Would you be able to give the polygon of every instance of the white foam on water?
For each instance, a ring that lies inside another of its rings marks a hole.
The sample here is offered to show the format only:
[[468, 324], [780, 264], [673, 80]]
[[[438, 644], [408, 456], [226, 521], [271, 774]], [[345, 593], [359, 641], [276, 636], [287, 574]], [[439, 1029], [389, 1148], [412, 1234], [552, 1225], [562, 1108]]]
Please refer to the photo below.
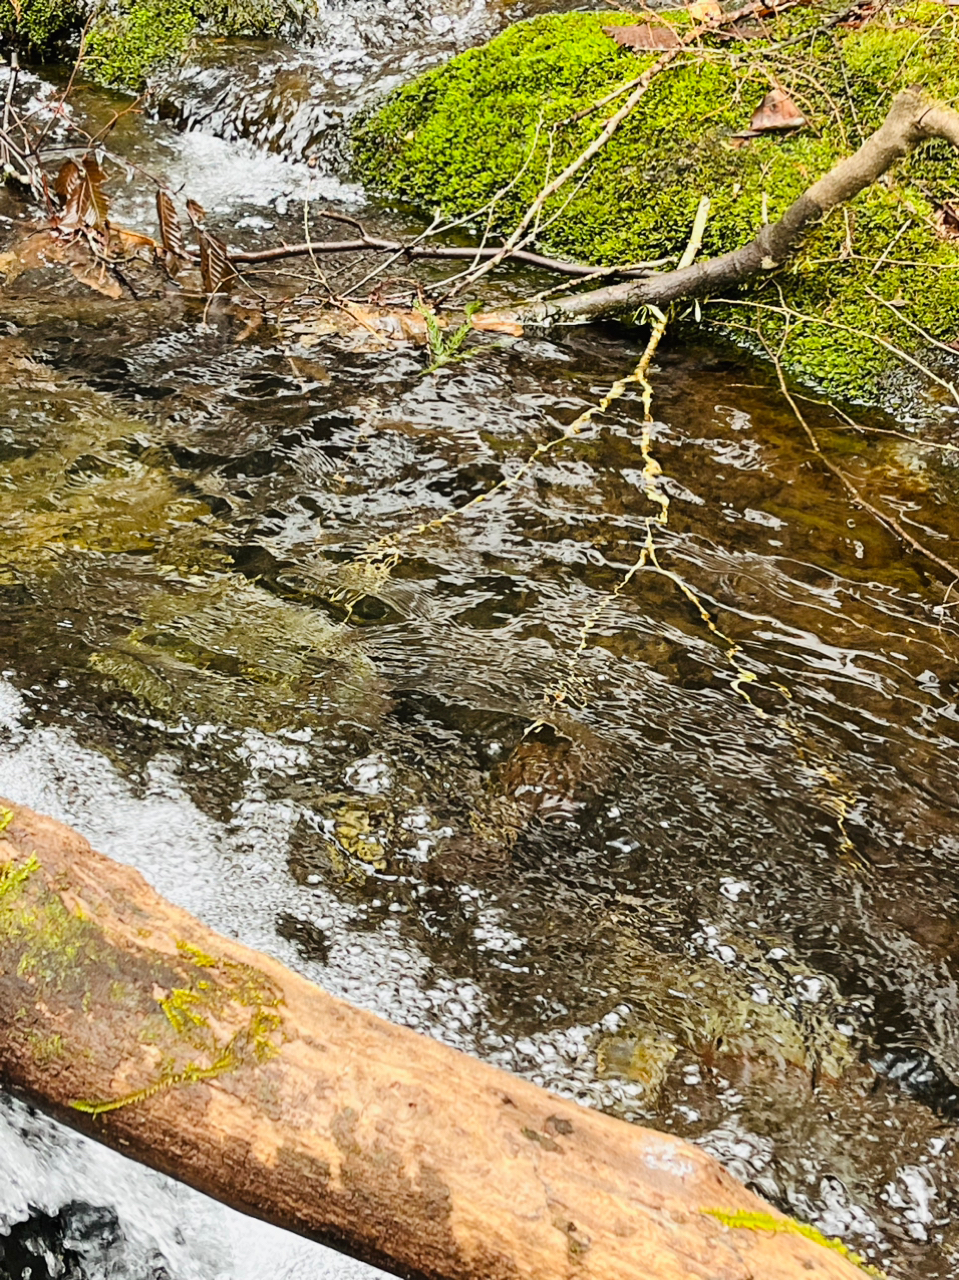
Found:
[[[150, 137], [158, 153], [151, 157], [151, 172], [181, 199], [191, 198], [213, 215], [231, 214], [236, 209], [274, 210], [278, 217], [286, 217], [290, 211], [301, 216], [304, 202], [313, 207], [329, 203], [340, 206], [354, 206], [362, 200], [361, 187], [304, 164], [263, 150], [244, 140], [231, 140], [200, 130], [179, 133], [156, 130]], [[124, 184], [117, 173], [111, 186], [113, 216], [125, 224], [151, 226], [155, 223], [154, 192], [135, 171]], [[269, 219], [264, 220], [267, 229], [273, 225]]]
[[40, 1211], [53, 1215], [72, 1200], [114, 1207], [119, 1213], [123, 1236], [119, 1261], [125, 1275], [155, 1274], [147, 1268], [159, 1254], [173, 1280], [356, 1280], [377, 1280], [383, 1273], [347, 1257], [240, 1214], [175, 1181], [130, 1160], [31, 1111], [18, 1101], [0, 1102], [0, 1230]]

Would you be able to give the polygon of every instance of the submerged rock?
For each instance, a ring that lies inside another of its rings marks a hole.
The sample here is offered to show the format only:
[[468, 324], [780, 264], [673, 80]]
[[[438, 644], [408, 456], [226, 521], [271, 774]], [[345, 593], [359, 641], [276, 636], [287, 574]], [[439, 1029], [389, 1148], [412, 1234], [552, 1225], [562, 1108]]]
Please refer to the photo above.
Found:
[[377, 703], [375, 670], [346, 627], [327, 621], [318, 611], [280, 598], [235, 573], [209, 576], [202, 584], [153, 594], [141, 604], [143, 621], [128, 637], [92, 655], [92, 666], [162, 716], [258, 727], [268, 731], [294, 724], [316, 724], [350, 714], [352, 705]]
[[[837, 26], [825, 6], [799, 6], [725, 39], [708, 34], [652, 79], [649, 89], [590, 166], [545, 204], [536, 238], [538, 249], [605, 266], [676, 257], [685, 247], [701, 195], [712, 201], [702, 252], [710, 257], [743, 245], [882, 122], [894, 92], [916, 83], [945, 103], [959, 95], [959, 39], [937, 3], [899, 3]], [[610, 14], [573, 12], [517, 23], [501, 35], [394, 91], [355, 131], [356, 168], [365, 181], [383, 194], [451, 215], [474, 215], [489, 231], [507, 233], [515, 226], [542, 187], [599, 134], [626, 91], [660, 54], [625, 49], [603, 31]], [[799, 376], [848, 397], [889, 397], [895, 370], [903, 368], [889, 344], [911, 353], [931, 351], [930, 337], [948, 345], [959, 335], [959, 245], [949, 218], [959, 156], [938, 140], [921, 146], [881, 181], [826, 217], [787, 266], [742, 291], [734, 304], [709, 303], [704, 318], [750, 346], [784, 343], [784, 362]], [[786, 90], [808, 122], [803, 128], [743, 137], [772, 83]], [[680, 31], [691, 21], [684, 10], [661, 15]], [[617, 15], [618, 24], [645, 23], [645, 16]]]
[[51, 592], [63, 601], [77, 595], [77, 616], [82, 618], [99, 591], [110, 591], [123, 631], [85, 617], [77, 633], [92, 667], [110, 688], [136, 700], [147, 713], [168, 723], [190, 720], [272, 729], [380, 715], [386, 700], [374, 667], [349, 627], [329, 621], [321, 611], [283, 598], [230, 569], [229, 557], [219, 548], [211, 505], [163, 449], [148, 439], [146, 425], [106, 397], [32, 360], [22, 338], [0, 338], [0, 585], [19, 585], [35, 595]]

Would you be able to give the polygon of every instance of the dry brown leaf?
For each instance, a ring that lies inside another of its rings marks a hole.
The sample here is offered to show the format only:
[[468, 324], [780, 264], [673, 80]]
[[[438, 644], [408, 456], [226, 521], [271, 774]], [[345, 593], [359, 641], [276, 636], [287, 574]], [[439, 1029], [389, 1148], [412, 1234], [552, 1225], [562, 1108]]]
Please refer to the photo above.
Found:
[[523, 326], [509, 313], [497, 313], [493, 312], [473, 315], [471, 321], [473, 328], [484, 332], [501, 333], [519, 337], [524, 333]]
[[54, 190], [61, 202], [62, 207], [68, 205], [76, 190], [84, 181], [83, 170], [71, 159], [67, 159], [60, 169], [54, 182]]
[[768, 93], [754, 113], [750, 122], [750, 132], [757, 133], [783, 131], [797, 129], [807, 124], [805, 118], [786, 91], [780, 88], [775, 88]]
[[106, 175], [99, 164], [93, 156], [84, 156], [80, 165], [73, 161], [66, 161], [55, 179], [55, 191], [63, 202], [63, 211], [52, 220], [63, 231], [80, 230], [106, 232], [108, 228], [109, 201], [103, 189]]
[[[425, 319], [421, 313], [415, 311], [397, 311], [394, 316], [398, 322], [401, 333], [407, 340], [417, 345], [425, 345], [427, 341], [427, 328]], [[444, 327], [441, 321], [437, 318], [440, 327]]]
[[8, 286], [24, 273], [60, 266], [66, 267], [78, 281], [99, 293], [116, 300], [127, 296], [123, 286], [106, 262], [97, 259], [90, 246], [86, 236], [64, 235], [54, 228], [44, 228], [27, 233], [3, 258], [3, 270]]
[[155, 251], [161, 247], [154, 238], [111, 224], [110, 233], [110, 257], [114, 258], [122, 254], [123, 257], [138, 256], [145, 256], [138, 252], [144, 249]]
[[167, 191], [160, 189], [156, 195], [156, 205], [162, 245], [167, 254], [179, 258], [186, 257], [182, 228], [171, 197]]
[[89, 261], [78, 260], [67, 264], [77, 280], [101, 294], [114, 300], [118, 300], [128, 295], [116, 277], [105, 263], [93, 260]]
[[225, 282], [236, 274], [229, 260], [227, 247], [223, 240], [211, 233], [197, 227], [200, 252], [200, 272], [204, 291], [209, 294], [216, 294]]
[[723, 11], [717, 0], [695, 0], [687, 6], [687, 11], [691, 19], [696, 23], [701, 23], [722, 17]]
[[638, 51], [667, 51], [681, 47], [681, 42], [671, 26], [653, 26], [649, 24], [637, 24], [626, 26], [607, 26], [602, 28], [603, 32], [614, 40], [620, 46]]
[[937, 212], [935, 220], [938, 233], [944, 238], [951, 239], [959, 239], [959, 206], [953, 203], [945, 202]]
[[87, 226], [90, 220], [91, 208], [91, 198], [90, 185], [84, 173], [77, 167], [77, 180], [71, 184], [68, 197], [63, 212], [55, 220], [58, 226], [65, 230], [76, 230]]
[[[425, 346], [428, 341], [428, 328], [422, 312], [416, 309], [368, 306], [345, 301], [336, 306], [318, 307], [283, 327], [288, 340], [304, 348], [315, 347], [324, 338], [333, 337], [353, 351], [370, 352], [393, 349], [402, 344]], [[471, 316], [471, 325], [475, 330], [521, 336], [524, 331], [512, 312], [502, 311]], [[436, 315], [436, 324], [446, 329], [451, 321]]]
[[[323, 337], [333, 337], [353, 351], [370, 352], [394, 349], [401, 344], [426, 345], [428, 336], [424, 316], [416, 310], [367, 306], [346, 301], [335, 307], [320, 307], [284, 327], [284, 334], [299, 346], [308, 349], [317, 345]], [[436, 318], [441, 327], [445, 327], [443, 320]]]
[[366, 307], [360, 304], [347, 301], [343, 304], [343, 310], [363, 329], [374, 336], [379, 336], [379, 327], [377, 322], [381, 316], [390, 316], [390, 312], [379, 312], [372, 308]]
[[108, 221], [109, 201], [103, 190], [106, 175], [95, 158], [88, 155], [83, 158], [83, 168], [90, 195], [90, 209], [93, 215], [93, 225], [101, 229], [106, 227]]
[[206, 211], [199, 203], [191, 199], [187, 199], [186, 203], [186, 207], [189, 218], [194, 227], [199, 227], [204, 223], [206, 216]]

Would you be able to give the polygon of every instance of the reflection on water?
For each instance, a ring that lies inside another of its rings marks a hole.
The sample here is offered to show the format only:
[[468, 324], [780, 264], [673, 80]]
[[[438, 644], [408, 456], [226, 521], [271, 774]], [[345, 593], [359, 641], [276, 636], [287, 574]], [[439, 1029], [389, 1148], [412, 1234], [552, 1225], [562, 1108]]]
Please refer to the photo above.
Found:
[[[0, 343], [0, 792], [67, 821], [212, 926], [265, 950], [342, 996], [610, 1113], [667, 1128], [703, 1144], [760, 1193], [908, 1280], [959, 1276], [955, 1214], [959, 1055], [956, 747], [959, 695], [955, 593], [870, 519], [818, 468], [766, 371], [737, 356], [691, 348], [667, 351], [656, 375], [655, 421], [644, 452], [641, 403], [630, 392], [581, 435], [519, 470], [637, 361], [634, 338], [617, 330], [574, 333], [561, 341], [486, 341], [469, 360], [424, 377], [422, 352], [346, 352], [332, 336], [293, 354], [248, 317], [171, 302], [131, 312], [89, 305], [18, 308]], [[236, 46], [228, 75], [198, 64], [164, 90], [165, 112], [193, 132], [124, 116], [112, 143], [236, 222], [244, 235], [298, 238], [299, 200], [359, 199], [335, 174], [342, 117], [375, 88], [503, 22], [503, 12], [390, 5], [330, 13], [298, 50]], [[0, 1267], [98, 1278], [358, 1275], [366, 1269], [231, 1213], [8, 1102], [0, 1116]], [[867, 436], [811, 404], [809, 422], [866, 496], [948, 559], [959, 530], [959, 458], [945, 421], [904, 425], [874, 418]], [[148, 216], [135, 180], [116, 208], [132, 222]], [[110, 112], [109, 99], [87, 93], [75, 107], [94, 123]], [[496, 496], [439, 525], [431, 524], [508, 478]], [[651, 527], [657, 555], [637, 568]], [[392, 235], [400, 215], [371, 212]]]
[[[337, 993], [614, 1114], [667, 1127], [702, 1143], [765, 1195], [907, 1276], [951, 1275], [959, 1053], [955, 980], [957, 664], [945, 586], [822, 480], [761, 372], [737, 358], [681, 350], [663, 357], [651, 443], [670, 501], [668, 526], [654, 526], [659, 559], [624, 583], [655, 513], [641, 446], [641, 404], [629, 396], [514, 486], [434, 530], [415, 530], [491, 486], [586, 407], [633, 358], [629, 339], [612, 333], [486, 347], [466, 363], [425, 378], [417, 352], [360, 355], [320, 349], [330, 373], [303, 390], [282, 353], [185, 317], [138, 332], [36, 324], [4, 349], [18, 376], [2, 387], [1, 660], [6, 672], [0, 791], [65, 819], [212, 925], [276, 955]], [[956, 471], [949, 452], [888, 435], [865, 439], [814, 407], [815, 424], [869, 492], [923, 528], [954, 535]], [[27, 1178], [6, 1218], [92, 1199], [58, 1163], [50, 1195], [32, 1199]], [[19, 1150], [18, 1127], [47, 1159], [50, 1129], [9, 1111], [7, 1150]], [[151, 1236], [171, 1275], [214, 1274], [204, 1254], [182, 1257]], [[136, 1220], [114, 1176], [109, 1208]], [[177, 1217], [163, 1183], [161, 1221]]]

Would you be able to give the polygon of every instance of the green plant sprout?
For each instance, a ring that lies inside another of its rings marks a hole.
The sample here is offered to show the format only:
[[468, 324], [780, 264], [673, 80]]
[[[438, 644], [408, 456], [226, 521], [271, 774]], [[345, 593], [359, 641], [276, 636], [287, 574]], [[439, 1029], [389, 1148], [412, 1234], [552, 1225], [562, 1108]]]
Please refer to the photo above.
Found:
[[430, 361], [422, 376], [435, 372], [443, 366], [469, 358], [471, 351], [461, 351], [462, 347], [473, 330], [472, 316], [483, 307], [481, 302], [475, 301], [468, 304], [465, 309], [466, 318], [462, 324], [450, 333], [446, 333], [440, 325], [435, 312], [418, 300], [413, 307], [424, 319], [427, 335], [427, 344]]

